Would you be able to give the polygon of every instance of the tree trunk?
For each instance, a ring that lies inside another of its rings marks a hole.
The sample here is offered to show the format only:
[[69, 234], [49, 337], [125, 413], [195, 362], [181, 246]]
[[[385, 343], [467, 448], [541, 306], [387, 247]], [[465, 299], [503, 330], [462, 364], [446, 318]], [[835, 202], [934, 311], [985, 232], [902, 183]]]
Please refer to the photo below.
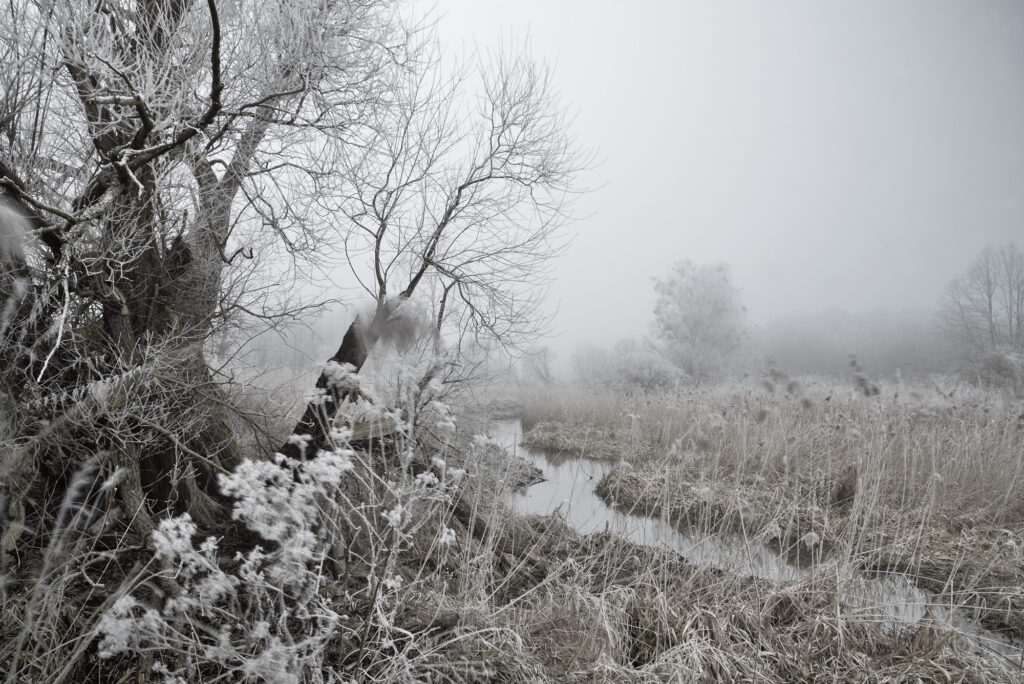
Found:
[[[199, 186], [201, 213], [192, 224], [187, 242], [177, 239], [162, 257], [152, 243], [144, 245], [126, 280], [124, 305], [104, 312], [107, 333], [121, 349], [122, 363], [133, 366], [137, 341], [150, 338], [163, 339], [175, 348], [174, 381], [182, 390], [168, 400], [174, 402], [171, 414], [181, 419], [178, 426], [145, 424], [139, 427], [164, 433], [164, 448], [142, 454], [139, 466], [141, 487], [158, 511], [187, 512], [202, 526], [214, 525], [224, 519], [226, 501], [220, 497], [216, 474], [232, 470], [242, 459], [239, 443], [231, 425], [229, 399], [213, 379], [203, 351], [221, 302], [224, 262], [223, 250], [230, 232], [232, 203], [257, 149], [270, 126], [267, 120], [255, 118], [246, 131], [223, 177], [218, 179], [207, 160], [200, 158], [191, 165]], [[122, 214], [132, 227], [131, 234], [142, 242], [169, 233], [152, 210], [152, 199], [130, 198]]]
[[[300, 459], [313, 457], [328, 444], [328, 433], [341, 403], [352, 394], [331, 386], [329, 371], [325, 369], [318, 378], [315, 387], [326, 393], [325, 399], [310, 401], [301, 418], [293, 429], [290, 436], [309, 438], [303, 447], [298, 440], [289, 439], [279, 448], [279, 452], [291, 458]], [[339, 364], [350, 364], [357, 373], [364, 365], [370, 352], [380, 337], [386, 321], [387, 311], [379, 305], [369, 326], [365, 325], [359, 316], [350, 324], [337, 351], [329, 360]]]

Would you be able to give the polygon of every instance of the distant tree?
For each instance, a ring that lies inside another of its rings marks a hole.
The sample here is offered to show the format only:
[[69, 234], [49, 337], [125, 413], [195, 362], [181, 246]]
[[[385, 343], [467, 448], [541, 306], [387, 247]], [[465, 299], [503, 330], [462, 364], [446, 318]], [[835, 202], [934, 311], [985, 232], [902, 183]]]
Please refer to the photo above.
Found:
[[530, 380], [545, 386], [550, 386], [556, 383], [555, 375], [552, 369], [553, 354], [549, 346], [541, 346], [528, 353], [524, 359], [524, 363], [527, 376]]
[[695, 385], [719, 377], [729, 362], [740, 348], [745, 328], [745, 309], [740, 303], [737, 289], [733, 285], [728, 266], [724, 263], [701, 265], [685, 260], [674, 263], [666, 278], [654, 278], [657, 297], [655, 308], [655, 335], [667, 358], [686, 374]]
[[1019, 390], [1024, 386], [1024, 253], [1013, 243], [998, 247], [986, 247], [964, 273], [952, 281], [946, 289], [939, 311], [939, 323], [958, 350], [964, 365], [963, 371], [977, 382], [1013, 387]]
[[575, 349], [571, 361], [572, 373], [575, 381], [584, 386], [596, 385], [610, 382], [612, 363], [608, 348], [585, 346]]
[[1000, 247], [986, 247], [966, 271], [952, 281], [946, 289], [940, 309], [940, 321], [944, 330], [957, 344], [968, 359], [976, 359], [995, 352], [1024, 353], [1024, 253], [1013, 243]]

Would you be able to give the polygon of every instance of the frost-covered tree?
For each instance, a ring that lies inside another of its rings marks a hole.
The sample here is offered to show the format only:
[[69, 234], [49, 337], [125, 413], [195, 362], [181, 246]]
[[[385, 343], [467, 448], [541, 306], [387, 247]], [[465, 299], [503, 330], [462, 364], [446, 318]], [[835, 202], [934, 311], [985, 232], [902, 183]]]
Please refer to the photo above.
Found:
[[655, 309], [654, 334], [665, 355], [697, 385], [720, 376], [741, 346], [745, 328], [745, 309], [740, 303], [738, 290], [734, 287], [728, 266], [724, 263], [703, 265], [684, 260], [674, 263], [665, 278], [655, 278], [656, 302]]
[[524, 370], [528, 381], [544, 386], [551, 386], [557, 383], [555, 372], [552, 367], [554, 354], [549, 346], [540, 346], [527, 353], [524, 359]]
[[954, 279], [947, 287], [939, 311], [939, 324], [957, 349], [967, 374], [984, 383], [1024, 387], [1024, 252], [1012, 242], [1003, 246], [985, 248], [963, 274]]
[[1024, 352], [1024, 253], [1013, 243], [998, 247], [986, 247], [963, 274], [955, 278], [946, 289], [940, 310], [940, 319], [946, 333], [957, 342], [967, 356], [976, 356], [997, 351]]
[[0, 189], [31, 229], [7, 246], [3, 279], [8, 316], [0, 337], [0, 393], [13, 409], [5, 416], [10, 439], [0, 444], [0, 498], [9, 517], [0, 548], [8, 556], [25, 530], [43, 530], [26, 522], [47, 515], [43, 504], [66, 476], [94, 454], [102, 454], [98, 476], [127, 472], [117, 491], [134, 531], [145, 538], [167, 509], [187, 510], [201, 524], [223, 519], [214, 484], [216, 475], [235, 466], [241, 456], [232, 423], [237, 420], [209, 357], [208, 340], [239, 316], [268, 323], [295, 310], [285, 301], [298, 266], [321, 259], [338, 226], [314, 207], [339, 157], [374, 109], [389, 107], [396, 75], [410, 68], [410, 38], [390, 0], [230, 2], [215, 0], [103, 0], [99, 2], [14, 0], [0, 9]]

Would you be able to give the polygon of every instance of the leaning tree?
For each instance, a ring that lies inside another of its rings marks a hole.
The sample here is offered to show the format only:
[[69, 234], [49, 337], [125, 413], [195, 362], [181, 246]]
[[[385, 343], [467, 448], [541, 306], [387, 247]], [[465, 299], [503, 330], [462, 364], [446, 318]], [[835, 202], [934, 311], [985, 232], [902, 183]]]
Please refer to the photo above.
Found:
[[[396, 90], [396, 106], [372, 111], [362, 144], [346, 147], [344, 170], [321, 201], [330, 214], [343, 218], [352, 229], [344, 234], [344, 265], [372, 303], [369, 312], [354, 319], [316, 386], [324, 390], [333, 386], [332, 375], [340, 365], [358, 373], [377, 343], [405, 319], [403, 310], [416, 305], [431, 312], [431, 360], [418, 383], [421, 390], [445, 372], [458, 374], [452, 363], [466, 361], [464, 345], [493, 345], [514, 350], [535, 337], [543, 320], [540, 310], [552, 260], [562, 244], [560, 235], [576, 193], [575, 178], [587, 161], [568, 134], [565, 116], [551, 88], [549, 71], [521, 52], [481, 59], [477, 67], [454, 76], [435, 59], [431, 68], [408, 74]], [[311, 402], [292, 432], [310, 441], [291, 440], [279, 450], [294, 457], [322, 446], [345, 392], [334, 392]], [[445, 353], [443, 339], [453, 341]]]

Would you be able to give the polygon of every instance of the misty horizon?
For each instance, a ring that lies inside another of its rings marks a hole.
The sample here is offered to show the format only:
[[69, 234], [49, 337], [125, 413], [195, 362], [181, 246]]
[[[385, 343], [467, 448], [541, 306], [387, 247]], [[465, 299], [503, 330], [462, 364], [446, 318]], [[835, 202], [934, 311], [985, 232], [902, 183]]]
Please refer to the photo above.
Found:
[[585, 344], [603, 345], [648, 333], [654, 300], [652, 281], [678, 259], [728, 264], [753, 324], [828, 311], [934, 311], [947, 284], [988, 245], [1001, 245], [1024, 237], [1024, 128], [1024, 6], [1014, 3], [859, 2], [829, 5], [814, 3], [641, 3], [626, 14], [609, 3], [553, 3], [479, 4], [461, 0], [438, 2], [439, 30], [452, 50], [487, 50], [527, 36], [533, 53], [554, 65], [554, 87], [574, 116], [570, 130], [582, 147], [596, 152], [598, 163], [584, 174], [583, 185], [591, 189], [577, 202], [573, 244], [557, 261], [549, 301], [554, 323], [547, 343], [561, 355]]

